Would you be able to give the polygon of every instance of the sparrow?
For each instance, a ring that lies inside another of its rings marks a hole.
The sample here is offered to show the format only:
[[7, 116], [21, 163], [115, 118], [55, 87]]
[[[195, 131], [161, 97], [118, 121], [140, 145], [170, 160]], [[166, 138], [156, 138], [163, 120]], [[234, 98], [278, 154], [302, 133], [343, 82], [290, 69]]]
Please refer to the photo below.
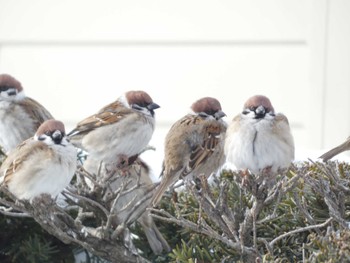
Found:
[[294, 158], [294, 142], [287, 117], [280, 113], [275, 113], [274, 109], [270, 101], [267, 97], [261, 95], [257, 95], [248, 99], [244, 105], [242, 113], [234, 117], [227, 130], [225, 145], [225, 154], [228, 162], [234, 164], [238, 170], [248, 170], [254, 174], [264, 173], [271, 174], [275, 174], [279, 169], [288, 168]]
[[36, 101], [30, 98], [25, 96], [21, 83], [13, 77], [7, 74], [0, 74], [0, 145], [5, 153], [13, 149], [25, 140], [33, 136], [33, 135], [44, 121], [53, 118], [51, 114], [40, 104]]
[[8, 187], [8, 190], [18, 199], [31, 201], [42, 194], [49, 194], [54, 198], [69, 184], [75, 172], [77, 163], [77, 154], [76, 149], [67, 139], [65, 132], [64, 124], [59, 121], [51, 119], [46, 121], [39, 127], [34, 136], [19, 144], [14, 150], [10, 151], [0, 168], [0, 183]]
[[71, 131], [68, 135], [74, 145], [88, 152], [90, 158], [108, 163], [115, 163], [118, 167], [122, 167], [126, 165], [130, 157], [140, 154], [148, 144], [154, 131], [155, 121], [154, 110], [160, 107], [152, 99], [145, 91], [128, 91], [120, 97], [114, 102], [104, 107], [97, 113], [85, 119], [78, 123], [76, 128]]
[[[170, 251], [170, 247], [158, 229], [151, 215], [146, 209], [150, 204], [150, 200], [154, 191], [154, 184], [151, 179], [151, 172], [149, 167], [139, 156], [126, 170], [123, 175], [119, 173], [117, 169], [111, 170], [111, 168], [107, 168], [105, 164], [89, 158], [84, 162], [83, 166], [85, 170], [92, 175], [97, 176], [104, 181], [104, 185], [106, 186], [106, 191], [102, 199], [107, 205], [108, 209], [114, 211], [113, 222], [113, 227], [116, 227], [124, 222], [127, 223], [137, 220], [140, 224], [145, 234], [149, 244], [154, 254], [160, 254], [164, 251]], [[119, 192], [119, 197], [116, 203], [114, 205], [113, 202]], [[91, 182], [86, 182], [91, 188]]]
[[166, 190], [180, 179], [190, 180], [195, 176], [204, 175], [208, 177], [222, 166], [225, 160], [224, 151], [224, 139], [227, 126], [222, 118], [227, 115], [222, 110], [220, 103], [217, 99], [210, 97], [204, 97], [193, 103], [191, 107], [191, 112], [173, 124], [165, 138], [165, 146], [162, 178], [160, 184], [155, 193], [152, 199], [152, 206], [157, 205]]
[[350, 137], [348, 137], [347, 140], [338, 146], [332, 149], [325, 153], [321, 156], [319, 158], [323, 159], [324, 163], [325, 162], [329, 160], [335, 156], [345, 151], [346, 151], [350, 150]]

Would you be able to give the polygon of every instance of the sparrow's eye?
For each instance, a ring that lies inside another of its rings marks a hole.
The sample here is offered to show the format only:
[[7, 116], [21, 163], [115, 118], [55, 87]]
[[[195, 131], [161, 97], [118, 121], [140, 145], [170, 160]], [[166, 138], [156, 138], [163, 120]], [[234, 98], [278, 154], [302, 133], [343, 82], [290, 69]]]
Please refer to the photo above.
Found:
[[241, 113], [245, 115], [246, 115], [250, 113], [250, 111], [249, 110], [245, 110]]

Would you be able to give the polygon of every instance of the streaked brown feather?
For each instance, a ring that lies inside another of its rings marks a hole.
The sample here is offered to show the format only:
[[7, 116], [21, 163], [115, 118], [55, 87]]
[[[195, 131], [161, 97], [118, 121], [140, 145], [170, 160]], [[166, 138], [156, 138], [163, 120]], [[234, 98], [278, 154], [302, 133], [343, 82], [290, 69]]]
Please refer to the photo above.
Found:
[[39, 103], [33, 99], [27, 97], [23, 100], [18, 101], [18, 105], [19, 105], [23, 108], [26, 113], [34, 119], [35, 125], [35, 129], [36, 129], [45, 121], [51, 119], [53, 119], [53, 116], [49, 113], [47, 109], [45, 108]]
[[76, 128], [71, 131], [68, 135], [83, 134], [100, 127], [112, 124], [117, 122], [125, 118], [129, 114], [134, 112], [131, 109], [127, 108], [118, 101], [116, 101], [101, 109], [98, 113], [91, 116], [85, 119], [78, 123]]
[[33, 138], [30, 138], [18, 145], [14, 150], [10, 152], [8, 156], [4, 161], [1, 167], [1, 176], [4, 176], [4, 184], [6, 184], [10, 181], [12, 176], [21, 166], [29, 157], [31, 155], [35, 152], [45, 150], [43, 149], [48, 147], [45, 143], [38, 141], [34, 141]]
[[[163, 177], [152, 199], [152, 205], [154, 206], [158, 204], [167, 188], [175, 183], [182, 177], [189, 178], [188, 174], [208, 172], [209, 175], [220, 166], [224, 156], [222, 150], [223, 143], [220, 142], [226, 131], [226, 124], [216, 119], [212, 119], [204, 117], [202, 113], [213, 116], [220, 112], [221, 118], [224, 114], [221, 110], [221, 105], [215, 98], [205, 97], [195, 102], [191, 107], [192, 111], [196, 114], [188, 114], [173, 124], [165, 139], [165, 155], [162, 173]], [[216, 157], [213, 159], [210, 157]]]
[[203, 145], [198, 145], [192, 150], [188, 167], [192, 170], [199, 166], [202, 163], [206, 161], [206, 159], [210, 157], [215, 150], [215, 148], [219, 143], [220, 139], [219, 141], [221, 130], [221, 129], [219, 125], [213, 125], [213, 123], [210, 124], [212, 125], [208, 125], [205, 129], [205, 138], [202, 144]]

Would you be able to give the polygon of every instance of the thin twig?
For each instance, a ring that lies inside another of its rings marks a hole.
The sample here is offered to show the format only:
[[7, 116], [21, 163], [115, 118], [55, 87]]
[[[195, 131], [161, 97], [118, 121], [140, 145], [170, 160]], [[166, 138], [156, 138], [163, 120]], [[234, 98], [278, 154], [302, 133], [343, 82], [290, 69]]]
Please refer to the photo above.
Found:
[[8, 208], [7, 208], [0, 206], [0, 213], [7, 216], [23, 218], [31, 218], [32, 216], [30, 214], [22, 212], [11, 212], [13, 211], [12, 207]]
[[270, 247], [273, 247], [275, 243], [284, 238], [294, 234], [311, 230], [318, 228], [321, 228], [327, 226], [333, 219], [334, 218], [330, 218], [323, 222], [324, 223], [308, 226], [301, 228], [296, 229], [288, 232], [279, 236], [272, 240], [269, 244]]
[[73, 193], [69, 191], [65, 190], [62, 192], [65, 193], [80, 200], [87, 201], [85, 202], [89, 203], [94, 206], [99, 208], [106, 216], [108, 219], [109, 213], [109, 211], [100, 204], [97, 202], [86, 197], [76, 194]]
[[[185, 218], [178, 219], [174, 217], [169, 213], [164, 210], [162, 210], [151, 208], [147, 208], [152, 212], [154, 212], [151, 215], [156, 218], [164, 221], [174, 223], [186, 228], [188, 228], [200, 233], [204, 234], [208, 236], [216, 239], [220, 241], [229, 246], [237, 251], [241, 251], [241, 247], [242, 248], [244, 253], [249, 254], [256, 254], [255, 250], [249, 247], [243, 246], [243, 247], [238, 243], [231, 240], [221, 235], [220, 235], [210, 227], [209, 226], [204, 220], [202, 223], [203, 227], [200, 227], [196, 224], [191, 221], [184, 219]], [[162, 215], [154, 214], [154, 213], [158, 213]]]

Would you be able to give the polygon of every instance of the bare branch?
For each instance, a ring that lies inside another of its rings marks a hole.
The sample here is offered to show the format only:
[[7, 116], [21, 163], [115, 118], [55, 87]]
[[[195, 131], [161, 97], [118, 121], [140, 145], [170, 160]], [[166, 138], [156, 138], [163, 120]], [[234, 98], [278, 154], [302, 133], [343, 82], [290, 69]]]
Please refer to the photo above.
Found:
[[27, 213], [21, 212], [13, 212], [12, 213], [13, 209], [12, 207], [8, 208], [1, 206], [0, 207], [0, 213], [7, 216], [23, 218], [31, 218], [32, 216]]
[[64, 193], [78, 199], [86, 202], [94, 206], [99, 208], [106, 216], [107, 219], [109, 215], [109, 214], [108, 210], [102, 206], [102, 205], [95, 201], [88, 198], [74, 193], [70, 191], [64, 190], [63, 193]]
[[329, 218], [324, 222], [320, 224], [312, 225], [301, 228], [296, 229], [281, 235], [272, 240], [269, 244], [270, 247], [273, 247], [275, 243], [284, 238], [297, 233], [308, 231], [315, 229], [323, 228], [324, 227], [328, 225], [333, 219], [334, 218]]

